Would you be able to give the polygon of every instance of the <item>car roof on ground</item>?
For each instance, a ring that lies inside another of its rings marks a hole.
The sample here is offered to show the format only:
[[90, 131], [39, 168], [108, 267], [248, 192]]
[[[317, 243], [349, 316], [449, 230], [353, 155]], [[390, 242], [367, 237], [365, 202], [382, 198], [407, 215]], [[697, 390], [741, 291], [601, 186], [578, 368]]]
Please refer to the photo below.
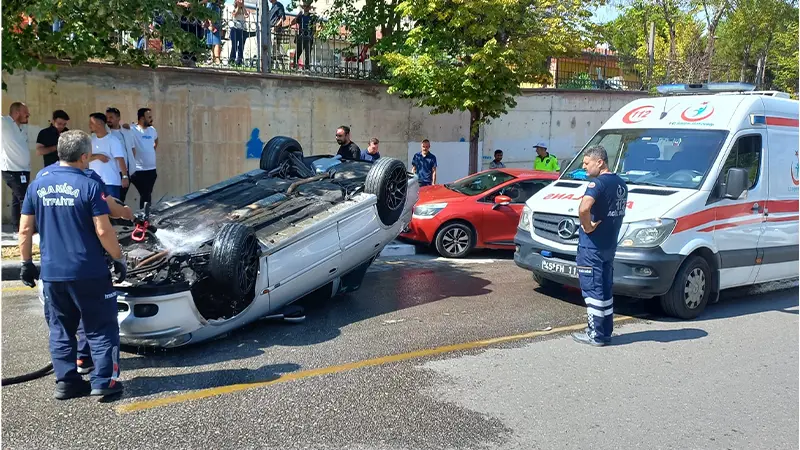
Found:
[[556, 172], [553, 172], [529, 169], [509, 168], [505, 168], [501, 169], [490, 169], [493, 170], [499, 170], [519, 178], [551, 179], [557, 179], [560, 173]]

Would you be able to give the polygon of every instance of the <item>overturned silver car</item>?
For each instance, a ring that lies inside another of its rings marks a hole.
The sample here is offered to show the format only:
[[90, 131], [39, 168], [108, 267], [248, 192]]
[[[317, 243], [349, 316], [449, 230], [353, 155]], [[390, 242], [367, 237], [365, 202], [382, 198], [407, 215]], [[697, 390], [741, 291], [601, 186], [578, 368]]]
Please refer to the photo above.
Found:
[[368, 268], [384, 247], [395, 238], [410, 220], [419, 189], [416, 177], [408, 172], [402, 161], [385, 157], [373, 162], [345, 160], [329, 155], [303, 156], [302, 146], [292, 138], [278, 136], [270, 140], [263, 149], [259, 168], [182, 197], [157, 204], [134, 223], [117, 221], [115, 226], [129, 266], [128, 278], [117, 286], [120, 335], [123, 344], [142, 346], [173, 347], [199, 342], [218, 336], [276, 312], [309, 293], [322, 290], [331, 296], [359, 289]]

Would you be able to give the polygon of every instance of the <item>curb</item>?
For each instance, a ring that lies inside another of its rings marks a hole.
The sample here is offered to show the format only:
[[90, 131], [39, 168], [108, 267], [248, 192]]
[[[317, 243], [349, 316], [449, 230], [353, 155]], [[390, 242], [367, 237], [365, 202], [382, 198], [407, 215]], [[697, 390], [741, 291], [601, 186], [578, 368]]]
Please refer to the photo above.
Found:
[[[0, 281], [19, 281], [22, 263], [19, 259], [14, 261], [2, 261], [2, 272], [0, 275]], [[40, 260], [34, 260], [33, 262], [36, 267], [41, 270], [40, 264]]]
[[416, 254], [416, 246], [411, 244], [407, 244], [396, 241], [392, 241], [384, 247], [379, 256], [380, 257], [389, 257], [408, 256], [412, 256]]

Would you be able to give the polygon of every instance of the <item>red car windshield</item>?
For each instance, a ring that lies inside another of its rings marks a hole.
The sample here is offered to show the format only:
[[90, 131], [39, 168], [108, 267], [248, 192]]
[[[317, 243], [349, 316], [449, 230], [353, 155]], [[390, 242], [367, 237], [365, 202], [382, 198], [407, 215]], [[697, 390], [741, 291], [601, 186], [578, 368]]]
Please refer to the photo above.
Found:
[[513, 175], [497, 170], [493, 170], [472, 175], [452, 183], [444, 185], [446, 188], [465, 195], [472, 196], [481, 194], [495, 187], [515, 178]]

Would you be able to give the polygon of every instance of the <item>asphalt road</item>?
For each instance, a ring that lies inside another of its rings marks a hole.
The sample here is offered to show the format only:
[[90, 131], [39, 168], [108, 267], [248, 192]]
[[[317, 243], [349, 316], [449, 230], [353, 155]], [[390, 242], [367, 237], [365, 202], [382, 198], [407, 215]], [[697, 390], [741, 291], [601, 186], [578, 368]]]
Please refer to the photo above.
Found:
[[[53, 377], [2, 388], [2, 447], [6, 449], [167, 448], [174, 449], [249, 448], [312, 449], [493, 449], [584, 448], [596, 443], [600, 448], [687, 449], [798, 449], [798, 292], [796, 282], [728, 292], [697, 321], [678, 322], [645, 315], [653, 308], [639, 302], [618, 300], [615, 312], [626, 316], [616, 327], [616, 345], [598, 349], [575, 344], [566, 334], [586, 323], [579, 295], [567, 292], [557, 299], [538, 292], [528, 273], [516, 267], [506, 254], [489, 252], [456, 264], [427, 256], [376, 262], [360, 291], [331, 301], [305, 301], [307, 320], [299, 324], [260, 322], [211, 343], [170, 351], [128, 350], [121, 363], [126, 391], [122, 398], [108, 403], [89, 398], [60, 402], [52, 399]], [[2, 282], [2, 370], [4, 378], [37, 369], [48, 362], [46, 330], [39, 301], [18, 283]], [[513, 336], [495, 343], [474, 341]]]

